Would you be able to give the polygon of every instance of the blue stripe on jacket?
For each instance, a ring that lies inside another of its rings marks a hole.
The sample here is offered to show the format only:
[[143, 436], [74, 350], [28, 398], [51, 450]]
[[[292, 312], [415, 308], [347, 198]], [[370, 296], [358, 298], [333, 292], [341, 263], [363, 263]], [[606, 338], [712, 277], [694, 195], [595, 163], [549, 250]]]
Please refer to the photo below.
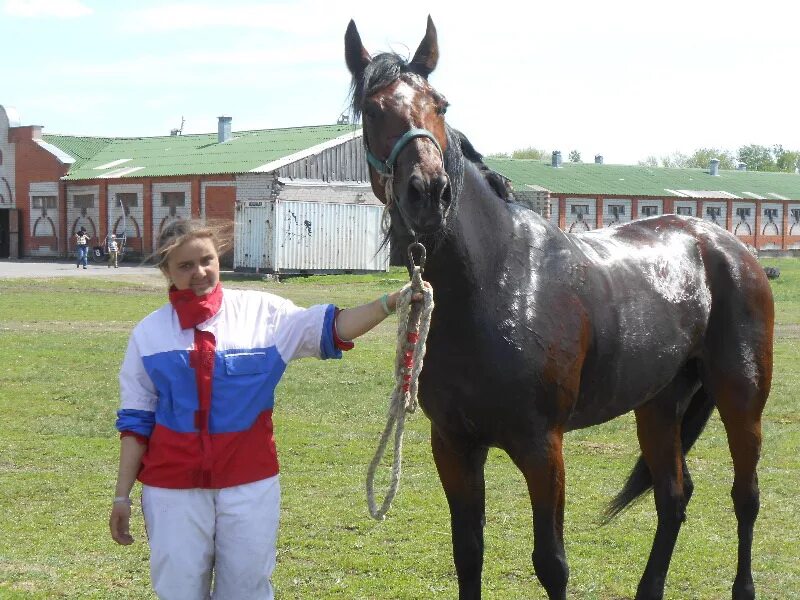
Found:
[[[287, 367], [275, 347], [216, 351], [212, 384], [212, 399], [209, 427], [210, 433], [225, 433], [248, 430], [262, 411], [274, 408], [274, 390]], [[143, 357], [143, 366], [157, 390], [158, 400], [156, 411], [156, 422], [176, 432], [195, 432], [195, 413], [198, 409], [198, 395], [194, 369], [189, 366], [188, 351], [167, 351]]]
[[326, 309], [325, 314], [320, 343], [320, 355], [322, 359], [329, 359], [333, 358], [338, 359], [342, 357], [342, 351], [336, 347], [333, 335], [335, 315], [335, 305], [328, 305]]
[[[232, 349], [215, 352], [211, 412], [209, 416], [209, 430], [212, 434], [245, 431], [251, 428], [258, 415], [274, 407], [274, 391], [285, 371], [287, 365], [274, 345], [267, 348]], [[195, 371], [190, 367], [188, 350], [172, 350], [142, 357], [142, 363], [157, 391], [158, 401], [156, 412], [133, 410], [120, 410], [116, 428], [121, 431], [133, 431], [149, 437], [156, 423], [179, 433], [195, 432], [195, 413], [198, 409], [198, 398]], [[324, 359], [341, 358], [343, 352], [336, 347], [333, 334], [335, 307], [330, 304], [326, 309], [320, 339], [319, 356]]]
[[131, 409], [120, 409], [117, 413], [116, 427], [118, 431], [130, 431], [144, 436], [150, 438], [155, 425], [155, 413], [150, 411]]

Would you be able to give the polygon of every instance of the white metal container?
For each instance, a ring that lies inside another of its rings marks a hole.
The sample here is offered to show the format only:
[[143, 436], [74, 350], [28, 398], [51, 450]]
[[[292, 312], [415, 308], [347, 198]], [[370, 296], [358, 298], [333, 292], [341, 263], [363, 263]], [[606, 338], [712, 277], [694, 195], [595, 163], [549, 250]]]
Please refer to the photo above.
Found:
[[389, 245], [381, 247], [383, 236], [381, 229], [382, 206], [365, 204], [289, 201], [277, 200], [247, 200], [236, 204], [234, 263], [234, 270], [281, 273], [326, 273], [387, 271], [389, 264]]

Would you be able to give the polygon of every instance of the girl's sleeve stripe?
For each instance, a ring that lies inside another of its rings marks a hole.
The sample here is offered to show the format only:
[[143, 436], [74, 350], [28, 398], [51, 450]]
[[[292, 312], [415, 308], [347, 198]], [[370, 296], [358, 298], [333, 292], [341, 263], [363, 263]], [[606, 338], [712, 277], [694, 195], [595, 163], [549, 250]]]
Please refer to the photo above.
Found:
[[342, 352], [335, 342], [335, 336], [334, 331], [336, 310], [334, 305], [329, 305], [326, 307], [320, 341], [320, 357], [323, 359], [337, 358], [342, 358]]
[[119, 432], [131, 432], [149, 438], [155, 426], [155, 413], [151, 411], [138, 410], [132, 409], [122, 409], [117, 412], [116, 428]]

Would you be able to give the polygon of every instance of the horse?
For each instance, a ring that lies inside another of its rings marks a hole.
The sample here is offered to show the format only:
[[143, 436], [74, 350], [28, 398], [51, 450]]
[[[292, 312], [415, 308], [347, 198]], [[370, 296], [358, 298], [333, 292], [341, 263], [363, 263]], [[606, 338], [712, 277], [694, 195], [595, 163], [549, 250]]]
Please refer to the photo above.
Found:
[[451, 514], [451, 538], [460, 600], [480, 599], [485, 517], [485, 463], [490, 446], [504, 450], [524, 476], [532, 505], [534, 572], [550, 599], [565, 600], [569, 573], [563, 537], [565, 490], [562, 444], [565, 432], [600, 424], [633, 410], [641, 453], [621, 491], [608, 506], [610, 518], [653, 488], [657, 523], [650, 554], [636, 593], [637, 600], [662, 599], [669, 563], [694, 488], [685, 459], [716, 407], [725, 426], [734, 472], [731, 494], [738, 527], [738, 558], [731, 596], [736, 600], [755, 598], [751, 561], [754, 526], [760, 506], [757, 470], [762, 438], [761, 417], [771, 386], [774, 306], [771, 290], [762, 268], [741, 242], [723, 228], [696, 218], [668, 214], [580, 234], [565, 233], [503, 192], [503, 179], [485, 166], [465, 136], [445, 123], [447, 100], [427, 80], [439, 61], [436, 27], [428, 16], [426, 33], [410, 61], [388, 51], [372, 56], [364, 47], [352, 19], [345, 33], [345, 60], [352, 77], [352, 114], [361, 120], [372, 189], [388, 210], [391, 222], [387, 236], [393, 248], [405, 248], [414, 241], [426, 246], [424, 278], [433, 286], [435, 301], [419, 383], [419, 403], [430, 422], [432, 454]]

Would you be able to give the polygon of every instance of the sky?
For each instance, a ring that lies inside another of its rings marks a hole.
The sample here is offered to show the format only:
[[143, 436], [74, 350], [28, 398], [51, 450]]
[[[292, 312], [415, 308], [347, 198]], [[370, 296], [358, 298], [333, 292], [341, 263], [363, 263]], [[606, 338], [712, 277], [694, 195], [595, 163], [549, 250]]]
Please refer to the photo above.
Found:
[[780, 145], [800, 151], [800, 125], [798, 119], [800, 36], [797, 32], [800, 4], [786, 0], [704, 2], [699, 0], [641, 1], [416, 0], [339, 2], [334, 0], [265, 1], [243, 0], [173, 2], [169, 0], [0, 0], [0, 105], [15, 108], [23, 125], [43, 125], [45, 133], [100, 136], [156, 136], [182, 126], [184, 134], [216, 132], [218, 115], [232, 116], [233, 131], [331, 124], [347, 109], [350, 77], [344, 62], [344, 31], [353, 18], [366, 48], [373, 54], [389, 50], [411, 57], [424, 35], [427, 15], [431, 15], [438, 31], [440, 62], [428, 80], [449, 100], [448, 122], [465, 133], [481, 153], [491, 154], [532, 147], [547, 151], [560, 150], [565, 160], [573, 149], [588, 163], [601, 153], [606, 163], [633, 164], [646, 158], [710, 147], [734, 151], [745, 144]]

